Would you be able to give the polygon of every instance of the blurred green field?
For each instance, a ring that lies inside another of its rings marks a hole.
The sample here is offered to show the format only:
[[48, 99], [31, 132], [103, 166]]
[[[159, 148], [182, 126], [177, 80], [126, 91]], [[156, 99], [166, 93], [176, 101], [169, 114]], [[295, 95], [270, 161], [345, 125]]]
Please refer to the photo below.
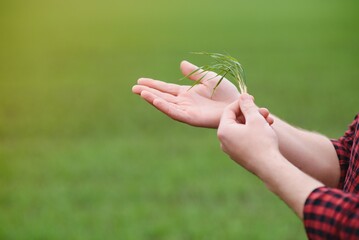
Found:
[[74, 0], [70, 1], [15, 0], [0, 2], [0, 239], [262, 239], [305, 239], [305, 234], [301, 223], [286, 205], [266, 190], [262, 183], [229, 160], [220, 150], [215, 130], [197, 129], [170, 120], [131, 93], [131, 86], [143, 75], [176, 83], [181, 76], [177, 67], [183, 58], [203, 65], [207, 59], [188, 54], [193, 51], [227, 52], [240, 59], [246, 70], [249, 90], [256, 98], [258, 104], [269, 108], [273, 113], [298, 126], [320, 132], [332, 137], [340, 137], [358, 110], [359, 70], [358, 2], [354, 0], [282, 1], [249, 0], [197, 1], [116, 1], [112, 0], [94, 1]]

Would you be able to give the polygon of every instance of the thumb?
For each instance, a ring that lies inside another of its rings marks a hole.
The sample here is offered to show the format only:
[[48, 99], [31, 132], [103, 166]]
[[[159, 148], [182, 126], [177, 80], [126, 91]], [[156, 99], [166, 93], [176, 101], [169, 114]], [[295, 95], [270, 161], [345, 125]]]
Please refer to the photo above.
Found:
[[201, 82], [205, 82], [204, 81], [218, 76], [217, 74], [211, 71], [203, 71], [202, 69], [195, 65], [187, 61], [182, 61], [180, 65], [180, 69], [181, 69], [183, 75], [187, 78], [191, 80], [196, 81], [201, 80]]
[[241, 95], [239, 99], [239, 105], [242, 112], [247, 123], [254, 121], [258, 119], [263, 119], [258, 110], [258, 108], [255, 104], [253, 100], [254, 98], [250, 95], [245, 93]]
[[239, 103], [240, 102], [236, 101], [232, 103], [225, 108], [222, 114], [220, 123], [225, 124], [230, 124], [237, 123], [237, 117], [240, 111]]

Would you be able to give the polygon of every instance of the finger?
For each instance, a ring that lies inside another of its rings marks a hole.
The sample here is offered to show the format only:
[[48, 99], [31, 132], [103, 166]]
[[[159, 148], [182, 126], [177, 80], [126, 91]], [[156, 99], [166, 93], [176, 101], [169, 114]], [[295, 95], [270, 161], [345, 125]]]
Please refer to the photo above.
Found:
[[175, 103], [177, 102], [176, 99], [176, 97], [170, 94], [166, 93], [164, 93], [155, 89], [147, 87], [148, 86], [140, 85], [135, 85], [132, 89], [133, 92], [141, 95], [142, 90], [143, 91], [146, 91], [151, 93], [167, 101]]
[[153, 105], [153, 101], [157, 98], [159, 98], [159, 97], [152, 93], [147, 91], [142, 91], [140, 95], [141, 95], [141, 97], [149, 103]]
[[269, 110], [266, 108], [259, 108], [258, 110], [261, 115], [265, 118], [267, 118], [269, 115]]
[[259, 108], [258, 110], [263, 117], [265, 118], [269, 125], [272, 125], [274, 122], [274, 118], [270, 116], [270, 113], [268, 109], [266, 108]]
[[[191, 75], [190, 74], [194, 71], [198, 69], [199, 67], [187, 61], [182, 61], [180, 65], [180, 69], [181, 69], [183, 75], [188, 77], [190, 80], [197, 81], [198, 81], [200, 78], [202, 83], [207, 80], [216, 78], [217, 74], [213, 72], [209, 71], [204, 71], [204, 72], [200, 70], [197, 72]], [[217, 77], [220, 78], [220, 76]], [[202, 80], [201, 78], [203, 78]], [[189, 75], [191, 76], [188, 76]], [[203, 77], [204, 76], [206, 77]]]
[[273, 118], [270, 116], [269, 115], [266, 119], [267, 123], [270, 125], [272, 125], [274, 122], [274, 118]]
[[222, 114], [222, 115], [221, 119], [220, 124], [233, 124], [238, 122], [237, 119], [239, 117], [240, 109], [238, 101], [235, 101], [226, 107]]
[[140, 95], [143, 89], [139, 86], [141, 85], [134, 85], [132, 88], [132, 92], [136, 94]]
[[[263, 108], [259, 108], [258, 110], [261, 115], [265, 118], [270, 125], [273, 124], [274, 121], [273, 118], [268, 115], [270, 114], [268, 110], [269, 109]], [[245, 119], [243, 115], [241, 114], [240, 113], [238, 117], [237, 115], [237, 122], [242, 123], [240, 124], [245, 124]]]
[[184, 114], [183, 110], [178, 107], [178, 106], [163, 99], [148, 91], [145, 90], [141, 92], [141, 97], [159, 110], [171, 118], [178, 121], [183, 122], [189, 122], [188, 117], [186, 114]]
[[171, 118], [177, 121], [182, 122], [189, 124], [190, 124], [190, 119], [188, 115], [177, 105], [166, 101], [160, 98], [156, 98], [153, 102], [153, 106], [155, 106], [158, 110], [162, 112]]
[[246, 94], [242, 94], [239, 99], [239, 105], [242, 112], [245, 118], [246, 123], [248, 123], [256, 121], [264, 121], [265, 119], [261, 115], [258, 110], [258, 108], [254, 103], [253, 98], [251, 95], [244, 93]]
[[245, 124], [245, 119], [243, 115], [239, 115], [237, 118], [237, 122], [243, 124]]
[[140, 78], [138, 81], [138, 85], [142, 85], [155, 89], [159, 91], [177, 96], [179, 94], [180, 88], [181, 86], [176, 84], [168, 83], [162, 81], [150, 79], [148, 78]]

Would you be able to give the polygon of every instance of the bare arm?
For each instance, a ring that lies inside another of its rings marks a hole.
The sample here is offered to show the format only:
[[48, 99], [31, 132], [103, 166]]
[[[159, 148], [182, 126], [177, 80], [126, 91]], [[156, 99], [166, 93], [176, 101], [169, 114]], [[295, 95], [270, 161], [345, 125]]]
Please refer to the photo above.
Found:
[[268, 189], [282, 199], [297, 215], [303, 221], [303, 213], [305, 202], [312, 191], [324, 185], [323, 183], [313, 178], [302, 171], [292, 164], [282, 155], [277, 153], [274, 158], [270, 159], [272, 163], [267, 169], [259, 169], [256, 174], [266, 185]]
[[327, 137], [317, 133], [308, 131], [294, 127], [278, 118], [279, 117], [275, 117], [274, 123], [272, 126], [278, 136], [279, 142], [279, 147], [281, 152], [284, 156], [287, 159], [294, 165], [309, 175], [322, 182], [327, 186], [332, 187], [337, 187], [340, 176], [340, 172], [339, 161], [333, 145]]

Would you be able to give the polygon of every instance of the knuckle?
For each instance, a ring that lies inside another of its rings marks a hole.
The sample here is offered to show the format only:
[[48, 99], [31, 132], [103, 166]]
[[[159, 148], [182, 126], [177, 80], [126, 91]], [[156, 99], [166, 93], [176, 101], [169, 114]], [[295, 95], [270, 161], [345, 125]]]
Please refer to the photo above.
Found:
[[219, 128], [217, 132], [217, 138], [221, 141], [223, 138], [223, 132], [222, 128]]
[[221, 142], [225, 140], [226, 136], [225, 129], [221, 128], [219, 128], [217, 132], [217, 137]]

